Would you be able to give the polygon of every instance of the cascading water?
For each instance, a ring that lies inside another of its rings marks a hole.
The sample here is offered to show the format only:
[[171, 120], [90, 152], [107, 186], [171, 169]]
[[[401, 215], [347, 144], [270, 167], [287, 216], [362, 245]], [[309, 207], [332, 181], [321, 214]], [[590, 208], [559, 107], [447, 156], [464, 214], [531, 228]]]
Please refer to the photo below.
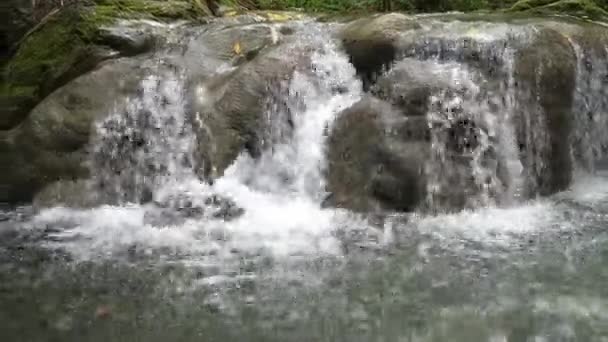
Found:
[[275, 254], [322, 253], [336, 250], [331, 233], [338, 223], [339, 212], [320, 209], [320, 203], [326, 195], [323, 177], [325, 165], [325, 138], [337, 114], [357, 102], [361, 95], [361, 84], [347, 58], [326, 32], [317, 27], [302, 34], [299, 40], [312, 48], [310, 68], [294, 71], [289, 81], [270, 86], [276, 88], [267, 100], [267, 117], [271, 125], [261, 154], [256, 160], [244, 151], [213, 185], [198, 179], [193, 157], [196, 144], [192, 123], [204, 118], [187, 118], [184, 97], [184, 79], [177, 66], [147, 77], [141, 84], [141, 90], [135, 98], [127, 99], [126, 111], [116, 112], [98, 125], [92, 160], [96, 188], [113, 202], [122, 205], [116, 208], [116, 220], [129, 219], [119, 224], [99, 219], [113, 209], [100, 207], [94, 215], [53, 210], [40, 215], [42, 220], [65, 216], [76, 218], [75, 227], [62, 231], [56, 238], [87, 236], [89, 240], [103, 243], [79, 250], [87, 258], [106, 249], [114, 250], [138, 244], [145, 235], [178, 250], [185, 247], [190, 254], [193, 241], [183, 246], [184, 238], [199, 242], [201, 246], [194, 249], [206, 256], [239, 251], [257, 253], [265, 251]]
[[438, 33], [432, 28], [417, 38], [405, 55], [422, 60], [430, 60], [433, 64], [428, 79], [444, 79], [447, 87], [436, 90], [430, 95], [427, 117], [431, 129], [432, 153], [426, 167], [428, 185], [427, 206], [433, 211], [440, 211], [446, 208], [476, 208], [503, 203], [511, 203], [521, 197], [525, 187], [520, 154], [517, 145], [515, 122], [516, 118], [517, 99], [514, 75], [514, 55], [512, 43], [520, 43], [528, 38], [526, 30], [516, 30], [500, 25], [488, 27], [486, 31], [477, 29], [462, 33], [462, 25], [448, 24]]
[[153, 192], [169, 182], [193, 176], [193, 151], [194, 145], [192, 129], [184, 113], [184, 83], [183, 76], [167, 71], [158, 74], [149, 76], [142, 81], [139, 95], [128, 100], [124, 111], [115, 113], [97, 125], [97, 137], [93, 144], [91, 167], [95, 172], [95, 186], [97, 191], [107, 196], [107, 200], [120, 204], [145, 202], [152, 200]]
[[575, 130], [572, 143], [572, 157], [583, 171], [595, 171], [597, 161], [605, 157], [608, 146], [608, 136], [605, 131], [608, 126], [608, 91], [606, 87], [606, 78], [608, 74], [608, 68], [603, 60], [608, 52], [608, 47], [602, 47], [602, 51], [586, 51], [574, 41], [570, 41], [577, 58], [577, 72], [576, 87], [574, 97], [573, 112], [578, 114], [574, 117], [574, 124]]

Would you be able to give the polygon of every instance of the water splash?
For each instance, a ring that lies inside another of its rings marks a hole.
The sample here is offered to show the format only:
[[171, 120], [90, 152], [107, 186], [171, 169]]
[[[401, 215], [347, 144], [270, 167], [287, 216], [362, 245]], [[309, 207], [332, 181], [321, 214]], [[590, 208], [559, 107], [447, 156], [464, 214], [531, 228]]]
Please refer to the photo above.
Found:
[[170, 255], [187, 255], [189, 260], [206, 262], [210, 259], [235, 260], [242, 254], [275, 256], [298, 255], [321, 255], [340, 252], [338, 241], [332, 235], [337, 227], [351, 221], [350, 214], [337, 210], [322, 210], [320, 205], [324, 196], [325, 138], [337, 114], [361, 98], [362, 87], [353, 67], [326, 30], [318, 27], [305, 33], [300, 41], [312, 47], [311, 68], [296, 71], [283, 88], [271, 93], [268, 109], [267, 117], [281, 125], [281, 118], [291, 120], [292, 130], [276, 127], [269, 132], [269, 142], [256, 160], [244, 151], [221, 177], [210, 184], [197, 179], [192, 156], [196, 145], [190, 119], [185, 115], [184, 80], [179, 70], [153, 75], [143, 80], [139, 96], [128, 100], [127, 111], [113, 114], [99, 125], [92, 166], [97, 173], [96, 183], [121, 206], [105, 206], [82, 211], [63, 208], [48, 209], [36, 218], [34, 227], [50, 223], [60, 226], [51, 236], [50, 246], [64, 248], [83, 259], [92, 260], [98, 257], [114, 257], [141, 253], [154, 255], [159, 249], [171, 251]]

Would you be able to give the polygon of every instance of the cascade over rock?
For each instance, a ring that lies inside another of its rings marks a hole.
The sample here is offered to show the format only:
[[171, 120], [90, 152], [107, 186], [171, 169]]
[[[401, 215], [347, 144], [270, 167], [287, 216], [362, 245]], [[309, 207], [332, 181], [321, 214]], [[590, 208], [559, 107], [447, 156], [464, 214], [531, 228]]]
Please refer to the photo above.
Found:
[[573, 161], [571, 157], [571, 142], [575, 121], [573, 110], [574, 93], [576, 88], [576, 55], [566, 36], [552, 29], [541, 29], [529, 46], [518, 51], [515, 62], [515, 77], [518, 82], [518, 109], [516, 117], [519, 147], [522, 153], [522, 163], [528, 175], [528, 192], [548, 195], [567, 188], [571, 183], [573, 175]]
[[420, 28], [420, 24], [411, 17], [402, 14], [394, 13], [389, 14], [377, 15], [359, 19], [347, 24], [339, 33], [346, 51], [349, 55], [353, 64], [362, 78], [365, 86], [367, 86], [374, 81], [375, 77], [391, 64], [401, 49], [399, 40], [405, 32]]
[[[62, 203], [98, 204], [151, 203], [165, 212], [185, 203], [183, 211], [170, 218], [181, 220], [218, 211], [217, 217], [241, 217], [261, 193], [304, 199], [307, 204], [366, 212], [452, 211], [511, 202], [540, 195], [549, 195], [568, 188], [578, 172], [591, 172], [608, 149], [605, 85], [607, 30], [599, 25], [538, 18], [503, 21], [459, 21], [457, 17], [420, 17], [397, 14], [374, 15], [343, 24], [315, 22], [301, 17], [288, 21], [249, 15], [215, 19], [201, 26], [126, 20], [96, 30], [113, 58], [58, 87], [36, 105], [16, 127], [0, 132], [0, 151], [9, 168], [0, 175], [4, 203], [36, 200], [38, 207]], [[187, 180], [196, 184], [205, 199], [197, 202], [195, 193], [186, 200], [167, 189], [181, 189]], [[152, 225], [164, 224], [161, 218], [147, 215]]]

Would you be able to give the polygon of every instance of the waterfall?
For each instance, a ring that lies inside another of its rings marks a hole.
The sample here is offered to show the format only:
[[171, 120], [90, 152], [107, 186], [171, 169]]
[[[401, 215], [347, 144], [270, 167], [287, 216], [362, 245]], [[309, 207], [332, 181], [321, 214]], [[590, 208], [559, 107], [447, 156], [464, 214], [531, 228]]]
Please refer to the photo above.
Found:
[[195, 143], [191, 126], [186, 117], [184, 109], [184, 76], [171, 71], [163, 71], [159, 68], [158, 74], [149, 75], [141, 82], [139, 95], [128, 99], [124, 110], [115, 112], [97, 126], [97, 135], [92, 144], [93, 148], [91, 164], [91, 168], [94, 172], [96, 190], [105, 196], [108, 201], [120, 204], [131, 202], [144, 202], [152, 199], [153, 191], [172, 181], [192, 177], [193, 151]]
[[311, 47], [310, 67], [298, 68], [289, 79], [273, 85], [268, 97], [265, 116], [271, 125], [265, 133], [260, 155], [254, 158], [245, 150], [222, 175], [211, 183], [197, 179], [193, 158], [197, 143], [192, 126], [205, 118], [187, 116], [184, 95], [185, 73], [173, 65], [145, 78], [137, 95], [128, 99], [126, 109], [114, 113], [98, 124], [91, 161], [96, 187], [116, 205], [114, 219], [106, 218], [110, 208], [101, 207], [88, 214], [56, 209], [46, 212], [40, 219], [63, 217], [77, 223], [57, 234], [57, 240], [78, 236], [89, 242], [88, 249], [79, 245], [73, 252], [86, 259], [109, 250], [116, 251], [142, 243], [141, 239], [152, 239], [143, 245], [166, 244], [178, 250], [183, 248], [202, 258], [215, 257], [232, 258], [234, 250], [244, 253], [269, 253], [275, 255], [308, 253], [321, 254], [336, 251], [337, 241], [330, 235], [347, 213], [321, 209], [321, 203], [326, 195], [324, 176], [326, 166], [325, 140], [334, 120], [339, 113], [359, 100], [362, 94], [362, 86], [352, 65], [324, 27], [303, 29], [299, 42]]
[[576, 41], [570, 40], [577, 58], [576, 88], [575, 89], [573, 109], [574, 119], [574, 134], [572, 138], [572, 157], [581, 171], [595, 172], [595, 163], [605, 157], [608, 146], [608, 135], [605, 131], [608, 127], [608, 90], [606, 86], [606, 75], [608, 75], [608, 66], [605, 61], [605, 57], [608, 52], [608, 47], [602, 47], [603, 51], [586, 51]]
[[431, 130], [432, 152], [426, 166], [428, 186], [426, 207], [434, 212], [452, 208], [474, 208], [511, 203], [523, 197], [526, 179], [517, 144], [516, 130], [518, 98], [514, 73], [514, 54], [513, 43], [526, 40], [527, 31], [508, 29], [503, 24], [488, 28], [488, 33], [475, 30], [469, 38], [469, 33], [452, 34], [444, 32], [458, 31], [469, 26], [461, 24], [446, 24], [450, 29], [443, 27], [439, 34], [433, 30], [418, 37], [404, 55], [431, 63], [429, 79], [444, 79], [445, 87], [432, 92], [429, 101], [429, 109], [426, 115]]

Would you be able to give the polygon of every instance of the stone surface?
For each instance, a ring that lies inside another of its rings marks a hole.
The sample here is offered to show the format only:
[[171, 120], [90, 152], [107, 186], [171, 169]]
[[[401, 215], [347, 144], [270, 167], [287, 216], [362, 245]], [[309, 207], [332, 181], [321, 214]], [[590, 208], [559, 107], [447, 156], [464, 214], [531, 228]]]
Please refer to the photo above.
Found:
[[517, 119], [518, 142], [521, 152], [521, 158], [529, 183], [526, 188], [533, 194], [548, 195], [567, 188], [571, 184], [574, 167], [571, 155], [571, 142], [574, 124], [573, 103], [576, 84], [577, 60], [572, 46], [566, 36], [552, 29], [542, 29], [531, 44], [517, 52], [515, 63], [515, 77], [518, 81], [519, 92], [518, 99], [519, 109]]
[[376, 76], [394, 60], [399, 51], [398, 39], [404, 33], [421, 27], [413, 18], [402, 14], [394, 13], [389, 14], [376, 15], [355, 20], [345, 25], [339, 34], [344, 46], [366, 87], [374, 81]]
[[327, 185], [331, 195], [331, 205], [364, 212], [386, 209], [402, 211], [411, 211], [421, 204], [425, 197], [426, 185], [424, 173], [424, 165], [430, 152], [430, 143], [425, 132], [426, 127], [424, 118], [405, 118], [395, 111], [388, 104], [374, 98], [367, 98], [341, 113], [329, 137]]

